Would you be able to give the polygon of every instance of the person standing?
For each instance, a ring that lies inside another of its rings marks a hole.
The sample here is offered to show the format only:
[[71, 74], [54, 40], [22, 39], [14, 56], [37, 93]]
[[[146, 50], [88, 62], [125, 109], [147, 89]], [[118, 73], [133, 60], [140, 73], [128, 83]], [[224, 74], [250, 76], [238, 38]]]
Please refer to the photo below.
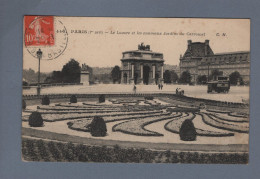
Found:
[[133, 90], [135, 94], [136, 92], [136, 86], [134, 84]]
[[160, 87], [160, 82], [158, 85], [158, 89], [160, 90], [161, 86]]

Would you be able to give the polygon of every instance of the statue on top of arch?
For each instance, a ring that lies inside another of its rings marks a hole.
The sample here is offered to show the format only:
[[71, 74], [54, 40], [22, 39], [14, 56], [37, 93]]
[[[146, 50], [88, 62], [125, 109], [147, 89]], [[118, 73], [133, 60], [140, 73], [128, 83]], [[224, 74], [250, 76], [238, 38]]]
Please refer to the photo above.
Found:
[[138, 50], [141, 50], [150, 51], [150, 45], [146, 45], [146, 47], [143, 42], [139, 45], [138, 46]]

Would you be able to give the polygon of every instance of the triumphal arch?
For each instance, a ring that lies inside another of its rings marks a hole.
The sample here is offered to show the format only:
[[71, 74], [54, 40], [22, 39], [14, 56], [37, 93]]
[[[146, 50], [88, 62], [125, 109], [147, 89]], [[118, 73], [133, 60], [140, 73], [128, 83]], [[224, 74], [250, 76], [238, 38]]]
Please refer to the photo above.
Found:
[[162, 53], [153, 52], [150, 48], [150, 45], [144, 45], [142, 42], [139, 46], [138, 44], [138, 50], [136, 50], [126, 51], [122, 53], [121, 66], [121, 84], [156, 84], [163, 83], [164, 62], [163, 55]]

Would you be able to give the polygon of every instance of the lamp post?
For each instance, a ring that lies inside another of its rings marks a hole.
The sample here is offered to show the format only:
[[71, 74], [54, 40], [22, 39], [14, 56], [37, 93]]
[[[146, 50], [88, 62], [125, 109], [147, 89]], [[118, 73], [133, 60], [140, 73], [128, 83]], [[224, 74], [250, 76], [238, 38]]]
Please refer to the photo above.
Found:
[[36, 53], [39, 60], [38, 67], [38, 80], [37, 91], [37, 95], [40, 96], [41, 87], [40, 84], [40, 61], [42, 57], [42, 52], [40, 48]]

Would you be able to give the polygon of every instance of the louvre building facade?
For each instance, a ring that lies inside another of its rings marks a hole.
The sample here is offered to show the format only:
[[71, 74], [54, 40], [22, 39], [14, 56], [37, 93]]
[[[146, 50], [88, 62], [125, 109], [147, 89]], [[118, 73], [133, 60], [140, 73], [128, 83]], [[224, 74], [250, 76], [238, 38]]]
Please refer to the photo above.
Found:
[[239, 72], [243, 80], [246, 84], [249, 83], [250, 67], [250, 51], [244, 51], [236, 52], [222, 53], [214, 54], [214, 53], [209, 44], [209, 40], [205, 40], [205, 42], [193, 42], [189, 39], [187, 49], [183, 56], [180, 56], [180, 74], [185, 71], [188, 71], [191, 75], [192, 79], [190, 80], [196, 84], [198, 76], [203, 75], [209, 76], [213, 70], [217, 70], [221, 72], [224, 76], [228, 76], [235, 71]]

